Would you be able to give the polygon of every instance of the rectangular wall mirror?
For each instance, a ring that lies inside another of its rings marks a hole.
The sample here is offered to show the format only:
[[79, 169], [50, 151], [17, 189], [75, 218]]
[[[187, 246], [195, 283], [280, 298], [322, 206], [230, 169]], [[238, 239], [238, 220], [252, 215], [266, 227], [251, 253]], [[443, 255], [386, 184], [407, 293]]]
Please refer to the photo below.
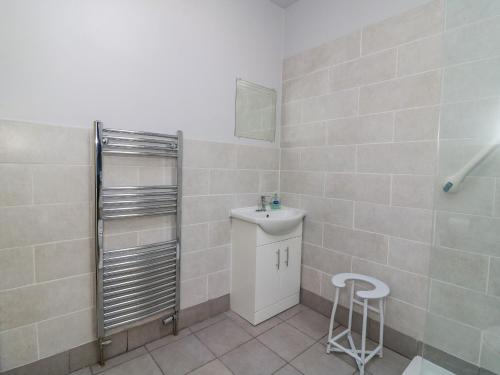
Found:
[[276, 124], [276, 107], [277, 95], [275, 90], [250, 82], [241, 79], [237, 79], [236, 84], [236, 113], [235, 136], [240, 137], [274, 142], [275, 138]]

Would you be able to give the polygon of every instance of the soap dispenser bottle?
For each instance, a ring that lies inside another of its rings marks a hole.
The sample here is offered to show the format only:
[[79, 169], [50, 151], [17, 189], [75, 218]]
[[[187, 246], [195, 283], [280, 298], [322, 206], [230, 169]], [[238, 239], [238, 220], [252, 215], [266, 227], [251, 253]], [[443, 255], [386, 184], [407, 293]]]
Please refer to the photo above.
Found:
[[279, 197], [277, 193], [274, 193], [273, 197], [272, 198], [270, 206], [272, 210], [273, 209], [276, 210], [281, 208], [281, 203]]

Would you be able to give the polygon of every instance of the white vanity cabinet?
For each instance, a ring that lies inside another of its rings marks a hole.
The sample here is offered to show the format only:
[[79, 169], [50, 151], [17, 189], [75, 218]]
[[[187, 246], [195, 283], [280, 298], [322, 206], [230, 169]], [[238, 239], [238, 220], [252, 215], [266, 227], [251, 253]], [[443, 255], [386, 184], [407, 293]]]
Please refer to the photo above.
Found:
[[256, 224], [232, 218], [232, 256], [231, 309], [250, 322], [255, 325], [299, 303], [301, 262], [302, 222], [289, 233], [284, 235], [270, 235], [265, 232]]

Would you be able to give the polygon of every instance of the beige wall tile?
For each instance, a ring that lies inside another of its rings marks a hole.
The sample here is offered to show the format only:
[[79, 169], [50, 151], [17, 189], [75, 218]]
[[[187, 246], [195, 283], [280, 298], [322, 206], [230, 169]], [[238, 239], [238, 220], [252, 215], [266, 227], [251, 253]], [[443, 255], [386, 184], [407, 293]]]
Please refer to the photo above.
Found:
[[428, 107], [426, 108], [422, 108], [399, 111], [395, 113], [395, 124], [394, 141], [409, 141], [432, 140], [437, 140], [438, 129], [440, 122], [440, 107]]
[[446, 62], [448, 64], [457, 64], [469, 61], [496, 57], [500, 56], [500, 17], [488, 19], [482, 22], [472, 24], [455, 30], [451, 30], [444, 34], [444, 47]]
[[432, 211], [428, 210], [409, 208], [393, 207], [361, 202], [356, 202], [355, 207], [355, 228], [359, 229], [422, 242], [430, 243], [432, 231]]
[[482, 329], [486, 329], [500, 325], [500, 303], [497, 298], [492, 298], [482, 293], [449, 284], [442, 283], [433, 279], [431, 289], [430, 312], [468, 325]]
[[357, 146], [357, 171], [363, 173], [383, 173], [406, 174], [434, 175], [436, 171], [437, 149], [436, 142], [407, 142], [401, 143], [379, 144], [361, 145]]
[[390, 176], [386, 175], [368, 174], [344, 174], [337, 173], [326, 175], [325, 194], [328, 197], [361, 201], [385, 204], [389, 204], [390, 198], [390, 187], [391, 181]]
[[270, 147], [261, 147], [238, 145], [237, 148], [237, 169], [254, 169], [275, 170], [279, 170], [279, 163], [280, 151], [278, 148]]
[[131, 233], [126, 233], [110, 235], [104, 234], [104, 249], [108, 250], [136, 246], [140, 243], [138, 241], [139, 233], [137, 232], [129, 232]]
[[48, 319], [55, 316], [65, 314], [90, 307], [93, 299], [93, 275], [88, 274], [71, 278], [0, 292], [0, 309], [2, 313], [0, 320], [0, 331], [17, 327]]
[[39, 349], [39, 357], [44, 358], [78, 346], [87, 343], [92, 342], [96, 337], [95, 329], [96, 325], [95, 320], [95, 310], [93, 308], [85, 310], [43, 321], [37, 324]]
[[255, 193], [259, 192], [260, 176], [259, 171], [242, 170], [238, 170], [236, 174], [236, 193], [241, 194], [251, 193]]
[[210, 222], [208, 228], [208, 236], [209, 240], [208, 243], [209, 247], [214, 247], [219, 246], [226, 245], [231, 243], [231, 224], [230, 220], [223, 220], [225, 221]]
[[357, 114], [359, 90], [357, 89], [350, 89], [348, 90], [338, 91], [328, 95], [310, 98], [303, 101], [302, 114], [302, 122], [311, 122], [325, 120], [332, 120], [338, 118], [353, 116]]
[[181, 304], [181, 309], [196, 305], [207, 301], [207, 276], [197, 278], [188, 280], [181, 282], [180, 300]]
[[300, 169], [304, 170], [313, 171], [351, 172], [355, 169], [355, 146], [330, 146], [332, 147], [310, 148], [303, 148], [300, 152]]
[[185, 140], [184, 144], [183, 167], [186, 168], [236, 168], [236, 156], [237, 146], [233, 144], [202, 141], [190, 140]]
[[402, 76], [419, 73], [440, 68], [445, 65], [446, 55], [444, 38], [443, 34], [440, 34], [429, 37], [398, 47], [398, 76]]
[[448, 2], [446, 10], [446, 25], [447, 29], [453, 28], [480, 20], [483, 18], [491, 17], [496, 15], [500, 15], [500, 5], [497, 1], [487, 0], [479, 0], [475, 1], [463, 0], [454, 0]]
[[231, 270], [224, 270], [219, 272], [213, 273], [208, 275], [208, 299], [214, 299], [230, 293], [230, 286]]
[[104, 163], [103, 172], [102, 171], [103, 184], [105, 187], [122, 186], [135, 186], [139, 185], [139, 167], [134, 166], [118, 165], [108, 164]]
[[389, 249], [388, 264], [399, 269], [428, 276], [429, 272], [429, 266], [431, 251], [431, 245], [429, 244], [406, 240], [400, 238], [390, 237], [389, 242]]
[[37, 346], [36, 329], [34, 324], [5, 331], [0, 333], [0, 371], [4, 371], [36, 361], [38, 358]]
[[441, 92], [441, 71], [433, 71], [412, 76], [395, 79], [362, 87], [360, 91], [359, 110], [361, 114], [375, 113], [415, 107], [435, 105], [439, 103]]
[[490, 258], [489, 278], [488, 283], [488, 294], [495, 296], [500, 297], [500, 258]]
[[330, 70], [330, 88], [332, 91], [361, 86], [394, 78], [396, 74], [396, 67], [397, 57], [396, 49], [392, 49], [360, 58], [350, 62], [334, 66]]
[[376, 262], [386, 264], [387, 262], [388, 250], [388, 241], [387, 237], [382, 235], [326, 224], [325, 226], [324, 241], [324, 247], [333, 250], [361, 258], [367, 259]]
[[394, 121], [394, 117], [393, 113], [384, 113], [382, 114], [372, 115], [335, 120], [326, 123], [328, 135], [328, 144], [333, 145], [342, 145], [370, 143], [376, 143], [391, 142], [393, 137]]
[[297, 102], [283, 103], [282, 106], [282, 113], [281, 120], [282, 126], [286, 126], [299, 124], [301, 122], [302, 102], [296, 101]]
[[385, 324], [390, 327], [400, 332], [422, 341], [424, 334], [424, 330], [426, 326], [426, 310], [424, 309], [396, 299], [389, 297], [386, 301], [386, 307]]
[[211, 221], [223, 220], [229, 218], [230, 210], [233, 206], [234, 202], [233, 196], [227, 195], [220, 195], [216, 196], [197, 196], [185, 197], [183, 200], [183, 225], [199, 223]]
[[300, 208], [300, 195], [296, 194], [285, 193], [281, 192], [280, 195], [282, 205], [290, 207], [299, 208]]
[[303, 241], [314, 245], [321, 246], [323, 243], [323, 223], [321, 222], [312, 221], [306, 216], [304, 221], [303, 230]]
[[306, 194], [315, 195], [323, 195], [324, 177], [323, 173], [311, 172], [293, 172], [289, 171], [287, 172], [280, 172], [280, 186], [282, 192]]
[[453, 194], [445, 193], [442, 188], [445, 178], [440, 178], [437, 183], [436, 189], [436, 193], [435, 207], [440, 210], [489, 216], [493, 213], [495, 189], [495, 179], [491, 178], [466, 177], [461, 187], [460, 194]]
[[280, 170], [296, 170], [300, 168], [300, 150], [294, 149], [282, 149], [281, 152], [281, 163]]
[[315, 123], [306, 125], [285, 127], [281, 131], [281, 147], [287, 148], [291, 147], [310, 146], [318, 146], [326, 144], [326, 129], [324, 123]]
[[173, 167], [175, 166], [175, 160], [171, 159], [166, 159], [162, 157], [146, 157], [142, 156], [122, 155], [115, 155], [103, 154], [103, 162], [104, 166], [116, 166], [121, 167], [125, 166], [132, 167]]
[[265, 171], [267, 172], [260, 172], [259, 177], [259, 192], [262, 193], [269, 193], [278, 192], [279, 190], [279, 172], [277, 171], [271, 171], [269, 172]]
[[89, 202], [91, 198], [91, 168], [86, 166], [38, 166], [33, 168], [33, 178], [34, 200], [35, 204], [61, 203], [72, 202]]
[[307, 213], [308, 218], [314, 221], [318, 221], [348, 227], [352, 227], [353, 221], [353, 202], [348, 200], [332, 199], [308, 196], [302, 196], [301, 199], [300, 208], [304, 209]]
[[32, 175], [32, 168], [28, 166], [16, 164], [5, 164], [0, 166], [0, 185], [2, 188], [0, 191], [0, 206], [5, 206], [26, 205], [31, 204], [33, 200]]
[[157, 167], [139, 167], [139, 185], [143, 186], [146, 185], [176, 185], [176, 169], [174, 168], [161, 166]]
[[307, 51], [303, 54], [303, 71], [308, 72], [323, 68], [346, 61], [351, 60], [359, 56], [360, 50], [360, 41], [361, 33], [357, 31], [350, 34], [343, 36], [332, 41], [321, 45]]
[[488, 257], [440, 247], [434, 247], [431, 252], [430, 263], [430, 276], [434, 279], [458, 285], [467, 288], [485, 292], [487, 284], [488, 264], [489, 262]]
[[500, 59], [491, 59], [476, 62], [458, 65], [445, 69], [443, 81], [443, 92], [442, 99], [443, 103], [450, 103], [462, 101], [475, 100], [482, 98], [494, 97], [500, 95], [500, 73], [497, 68], [500, 63]]
[[337, 252], [308, 244], [303, 244], [302, 265], [330, 274], [335, 274], [345, 272], [350, 272], [351, 262], [350, 256]]
[[442, 106], [440, 125], [440, 139], [455, 138], [477, 138], [485, 140], [492, 139], [500, 130], [500, 126], [498, 122], [500, 115], [500, 101], [497, 97], [492, 99], [476, 100], [468, 102], [462, 102], [454, 104], [450, 104]]
[[431, 176], [407, 175], [394, 175], [392, 178], [392, 190], [391, 188], [392, 195], [391, 199], [392, 205], [396, 206], [420, 208], [431, 209], [433, 208], [433, 195], [434, 191], [435, 177]]
[[186, 280], [217, 272], [229, 268], [231, 263], [230, 259], [231, 257], [230, 250], [230, 246], [224, 246], [201, 251], [186, 253], [181, 259], [181, 266], [183, 271], [181, 275], [182, 280]]
[[255, 206], [259, 205], [261, 201], [261, 195], [259, 194], [237, 194], [235, 197], [235, 202], [233, 208], [237, 208]]
[[185, 253], [191, 251], [200, 250], [208, 248], [208, 231], [209, 223], [200, 223], [202, 224], [187, 225], [182, 227], [182, 252]]
[[147, 217], [129, 218], [118, 220], [104, 222], [104, 230], [108, 235], [123, 234], [134, 232], [143, 232], [154, 229], [164, 229], [167, 227], [173, 227], [175, 224], [175, 216], [172, 215], [168, 216], [159, 216]]
[[37, 163], [79, 164], [89, 165], [91, 160], [90, 140], [91, 134], [90, 128], [88, 129], [56, 126], [40, 124], [36, 124], [6, 120], [0, 120], [0, 159], [0, 163]]
[[233, 170], [215, 169], [210, 171], [210, 193], [215, 194], [249, 193], [258, 192], [259, 188], [259, 174], [257, 171], [239, 170]]
[[329, 72], [327, 68], [292, 80], [285, 81], [283, 85], [283, 102], [286, 103], [297, 100], [327, 94], [329, 90]]
[[90, 207], [88, 203], [80, 203], [79, 204], [32, 206], [14, 207], [0, 208], [0, 248], [5, 248], [30, 245], [37, 243], [41, 243], [89, 237], [90, 233]]
[[41, 282], [84, 274], [94, 272], [94, 247], [93, 240], [89, 239], [69, 241], [45, 245], [35, 246], [35, 262], [37, 282]]
[[363, 29], [362, 42], [362, 53], [365, 54], [388, 48], [436, 33], [442, 31], [444, 22], [444, 1], [440, 0], [435, 0], [418, 7], [370, 26]]
[[444, 212], [438, 210], [436, 220], [436, 240], [438, 245], [486, 255], [491, 255], [500, 257], [500, 233], [498, 230], [500, 223], [500, 219], [485, 217]]
[[171, 226], [167, 227], [158, 228], [154, 229], [148, 229], [138, 232], [138, 244], [140, 245], [166, 241], [171, 240], [176, 238], [176, 231], [175, 227]]
[[209, 192], [209, 169], [199, 169], [183, 168], [183, 182], [182, 187], [183, 191], [183, 195], [187, 196], [190, 195], [207, 195]]
[[305, 289], [319, 295], [321, 294], [321, 273], [315, 269], [306, 266], [302, 266], [301, 273], [301, 288]]
[[391, 289], [391, 296], [397, 299], [415, 305], [424, 309], [427, 305], [428, 281], [426, 277], [419, 275], [403, 271], [390, 267], [357, 258], [353, 258], [352, 271], [378, 278], [386, 283]]
[[26, 247], [24, 248], [17, 248], [0, 250], [0, 290], [14, 288], [30, 284], [34, 282], [33, 247]]

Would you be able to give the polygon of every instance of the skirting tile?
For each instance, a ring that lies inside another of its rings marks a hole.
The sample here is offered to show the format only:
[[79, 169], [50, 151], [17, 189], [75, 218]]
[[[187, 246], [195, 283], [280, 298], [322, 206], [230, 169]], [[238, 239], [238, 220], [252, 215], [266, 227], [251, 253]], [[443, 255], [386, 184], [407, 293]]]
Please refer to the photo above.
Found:
[[[94, 341], [71, 349], [62, 353], [4, 372], [2, 375], [66, 375], [81, 368], [92, 365], [98, 362], [99, 356], [97, 341]], [[164, 326], [160, 318], [142, 325], [133, 327], [126, 331], [115, 333], [110, 336], [111, 344], [104, 347], [104, 355], [105, 359], [109, 359], [121, 354], [128, 352], [172, 333], [172, 324]], [[229, 294], [207, 301], [203, 303], [180, 311], [179, 316], [179, 330], [192, 325], [229, 310]]]

